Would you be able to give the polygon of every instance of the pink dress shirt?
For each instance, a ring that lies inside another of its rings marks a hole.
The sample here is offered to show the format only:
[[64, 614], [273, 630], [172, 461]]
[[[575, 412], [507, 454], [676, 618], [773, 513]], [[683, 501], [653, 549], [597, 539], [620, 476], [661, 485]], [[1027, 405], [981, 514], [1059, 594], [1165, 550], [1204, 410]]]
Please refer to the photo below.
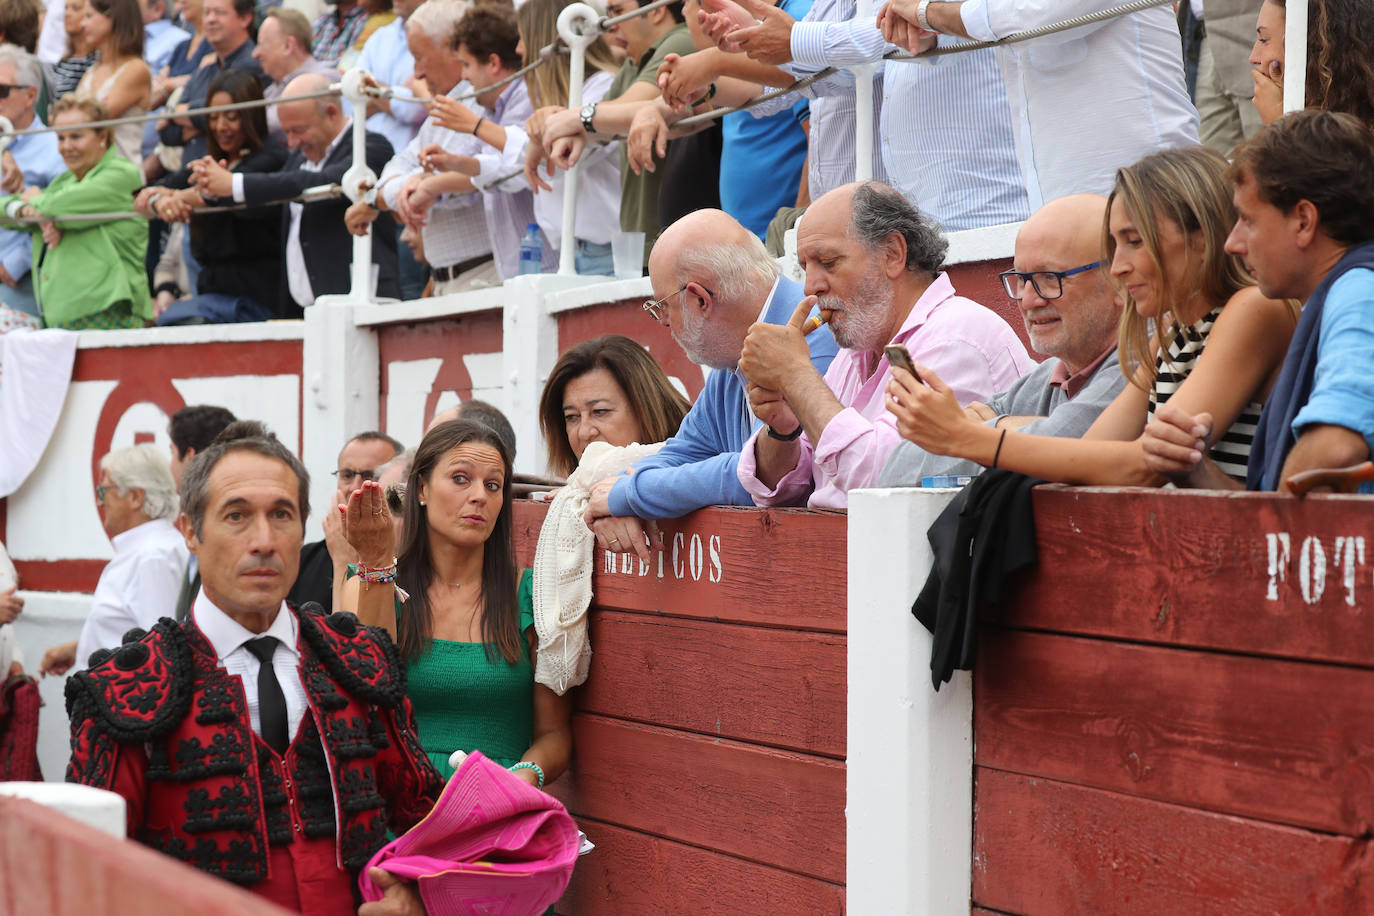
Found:
[[[804, 501], [810, 508], [846, 508], [848, 490], [872, 486], [899, 438], [892, 414], [885, 409], [885, 392], [890, 373], [886, 359], [871, 353], [841, 349], [826, 374], [825, 381], [845, 409], [833, 417], [814, 446], [805, 433], [798, 440], [802, 450], [797, 465], [771, 490], [758, 479], [754, 445], [763, 428], [755, 431], [742, 450], [737, 472], [741, 483], [759, 506], [799, 505]], [[942, 272], [914, 305], [892, 343], [905, 344], [914, 360], [932, 368], [952, 389], [960, 405], [989, 399], [996, 392], [1004, 391], [1035, 365], [1011, 327], [999, 315], [971, 300], [956, 295], [948, 275]]]

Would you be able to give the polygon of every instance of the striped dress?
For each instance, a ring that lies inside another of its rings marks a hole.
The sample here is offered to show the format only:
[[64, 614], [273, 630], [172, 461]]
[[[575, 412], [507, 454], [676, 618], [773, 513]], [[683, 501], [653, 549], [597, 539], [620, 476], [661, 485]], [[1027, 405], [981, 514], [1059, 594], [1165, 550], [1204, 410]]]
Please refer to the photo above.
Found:
[[[1157, 358], [1155, 378], [1149, 397], [1148, 411], [1152, 416], [1158, 404], [1164, 404], [1183, 383], [1203, 352], [1212, 327], [1220, 312], [1220, 306], [1189, 327], [1180, 327], [1167, 348], [1167, 358], [1163, 355]], [[1249, 456], [1260, 415], [1263, 407], [1262, 403], [1252, 401], [1243, 408], [1230, 428], [1221, 437], [1215, 437], [1208, 454], [1221, 470], [1244, 484]]]

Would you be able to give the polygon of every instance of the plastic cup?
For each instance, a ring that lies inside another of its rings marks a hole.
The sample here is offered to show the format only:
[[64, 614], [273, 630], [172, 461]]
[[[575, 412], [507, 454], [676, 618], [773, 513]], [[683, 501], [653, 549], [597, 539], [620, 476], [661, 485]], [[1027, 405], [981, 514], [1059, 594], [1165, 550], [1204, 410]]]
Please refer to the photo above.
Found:
[[615, 277], [619, 279], [634, 279], [643, 276], [645, 232], [612, 232], [612, 249]]

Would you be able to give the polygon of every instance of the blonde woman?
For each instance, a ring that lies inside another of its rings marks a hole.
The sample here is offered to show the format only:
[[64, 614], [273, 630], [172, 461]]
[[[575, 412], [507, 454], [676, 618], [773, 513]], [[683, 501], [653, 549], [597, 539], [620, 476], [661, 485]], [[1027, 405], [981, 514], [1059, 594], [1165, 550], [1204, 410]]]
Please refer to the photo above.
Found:
[[[1080, 440], [1029, 435], [988, 426], [960, 409], [948, 387], [928, 367], [916, 366], [922, 381], [896, 367], [887, 394], [900, 434], [929, 452], [964, 458], [986, 466], [1006, 468], [1046, 480], [1079, 485], [1159, 485], [1167, 481], [1148, 467], [1143, 433], [1156, 407], [1168, 401], [1191, 414], [1211, 412], [1218, 432], [1211, 441], [1211, 457], [1228, 475], [1243, 481], [1253, 434], [1262, 406], [1279, 373], [1298, 315], [1293, 303], [1263, 298], [1239, 260], [1225, 252], [1224, 243], [1236, 219], [1224, 157], [1209, 149], [1194, 147], [1162, 151], [1119, 171], [1110, 199], [1104, 242], [1111, 274], [1126, 303], [1119, 335], [1119, 358], [1130, 383]], [[1022, 285], [1073, 282], [1041, 272], [1016, 277]]]

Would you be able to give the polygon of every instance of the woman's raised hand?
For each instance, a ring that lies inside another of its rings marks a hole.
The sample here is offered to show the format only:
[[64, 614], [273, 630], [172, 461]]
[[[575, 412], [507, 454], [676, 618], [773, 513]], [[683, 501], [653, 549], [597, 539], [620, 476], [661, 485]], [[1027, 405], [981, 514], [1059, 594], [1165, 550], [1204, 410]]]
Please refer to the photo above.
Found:
[[392, 565], [396, 549], [393, 521], [381, 485], [374, 481], [365, 481], [362, 487], [353, 491], [346, 503], [338, 507], [343, 525], [343, 535], [357, 553], [362, 564], [377, 567]]

